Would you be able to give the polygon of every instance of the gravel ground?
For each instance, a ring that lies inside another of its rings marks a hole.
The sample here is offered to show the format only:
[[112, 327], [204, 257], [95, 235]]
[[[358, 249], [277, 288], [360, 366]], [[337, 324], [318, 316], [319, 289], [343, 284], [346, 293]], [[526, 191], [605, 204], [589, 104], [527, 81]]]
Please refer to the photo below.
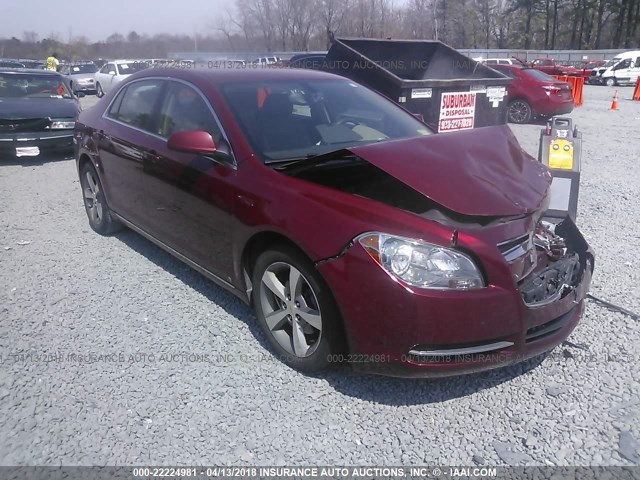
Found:
[[[566, 343], [544, 358], [509, 368], [471, 376], [437, 380], [406, 380], [358, 375], [346, 367], [318, 377], [304, 376], [271, 359], [249, 308], [130, 230], [109, 238], [99, 237], [88, 228], [73, 160], [16, 162], [3, 159], [0, 168], [0, 465], [252, 464], [407, 465], [418, 464], [627, 465], [640, 464], [640, 388], [638, 370], [640, 331], [638, 321], [590, 302], [584, 319]], [[585, 135], [579, 224], [598, 254], [592, 293], [636, 312], [640, 311], [640, 257], [640, 177], [638, 173], [640, 102], [630, 102], [631, 88], [621, 88], [620, 112], [608, 111], [613, 90], [605, 87], [585, 87], [585, 105], [572, 114]], [[539, 125], [513, 127], [526, 149], [536, 153]]]

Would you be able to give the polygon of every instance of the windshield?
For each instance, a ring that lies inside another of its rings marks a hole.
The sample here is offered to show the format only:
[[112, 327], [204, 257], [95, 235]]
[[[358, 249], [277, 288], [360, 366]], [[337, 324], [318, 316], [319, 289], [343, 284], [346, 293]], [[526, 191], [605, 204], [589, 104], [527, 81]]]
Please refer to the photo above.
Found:
[[545, 73], [535, 69], [523, 69], [524, 72], [537, 80], [545, 82], [557, 82], [557, 80], [549, 75]]
[[81, 65], [74, 65], [70, 67], [70, 74], [72, 75], [77, 74], [94, 73], [98, 71], [98, 69], [96, 65], [92, 64], [83, 64]]
[[617, 57], [607, 61], [606, 63], [601, 66], [601, 68], [609, 68], [615, 65], [623, 59], [619, 57]]
[[145, 62], [129, 62], [125, 63], [117, 64], [118, 74], [121, 75], [129, 75], [145, 69], [150, 65]]
[[23, 97], [36, 98], [52, 98], [65, 99], [72, 98], [72, 95], [62, 80], [58, 75], [24, 74], [0, 73], [0, 98], [18, 98]]
[[222, 92], [249, 142], [266, 163], [305, 158], [357, 145], [387, 140], [427, 135], [432, 132], [425, 125], [390, 101], [366, 88], [347, 80], [330, 79], [307, 81], [288, 80], [245, 82], [222, 85]]

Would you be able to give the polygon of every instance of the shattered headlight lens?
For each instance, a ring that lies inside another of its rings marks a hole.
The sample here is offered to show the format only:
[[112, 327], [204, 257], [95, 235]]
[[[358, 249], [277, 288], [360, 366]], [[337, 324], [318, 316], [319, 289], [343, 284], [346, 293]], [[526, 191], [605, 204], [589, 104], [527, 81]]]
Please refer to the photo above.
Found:
[[387, 273], [412, 286], [428, 289], [445, 289], [462, 290], [483, 288], [485, 284], [481, 273], [471, 258], [458, 251], [414, 239], [395, 236], [377, 232], [362, 234], [356, 239], [369, 254]]

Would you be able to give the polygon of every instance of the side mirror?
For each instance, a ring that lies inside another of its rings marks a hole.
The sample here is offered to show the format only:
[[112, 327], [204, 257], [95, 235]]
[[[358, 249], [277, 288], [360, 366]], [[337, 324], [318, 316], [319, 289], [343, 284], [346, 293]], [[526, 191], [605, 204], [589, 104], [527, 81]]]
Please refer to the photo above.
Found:
[[168, 139], [167, 144], [168, 149], [176, 151], [210, 157], [220, 161], [230, 161], [229, 147], [224, 140], [219, 146], [208, 132], [201, 130], [194, 130], [192, 131], [184, 131], [175, 133]]
[[83, 92], [75, 92], [78, 98], [82, 98], [85, 97], [85, 93]]
[[114, 75], [114, 76], [116, 75], [116, 71], [112, 71], [114, 70], [108, 72], [109, 75]]

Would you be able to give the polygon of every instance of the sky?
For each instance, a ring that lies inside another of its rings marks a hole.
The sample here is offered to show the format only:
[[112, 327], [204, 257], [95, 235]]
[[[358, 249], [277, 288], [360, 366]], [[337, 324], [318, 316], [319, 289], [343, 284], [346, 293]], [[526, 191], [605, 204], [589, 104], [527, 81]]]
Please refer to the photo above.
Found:
[[0, 0], [0, 38], [8, 38], [15, 37], [23, 40], [24, 31], [35, 31], [41, 39], [49, 37], [55, 32], [61, 41], [68, 41], [69, 37], [85, 36], [92, 42], [104, 40], [114, 32], [126, 35], [134, 29], [139, 35], [162, 33], [193, 35], [194, 31], [200, 34], [214, 33], [213, 25], [228, 26], [228, 18], [227, 11], [232, 9], [235, 0], [183, 0], [173, 1], [151, 0], [101, 0], [89, 2], [83, 2], [47, 0]]

